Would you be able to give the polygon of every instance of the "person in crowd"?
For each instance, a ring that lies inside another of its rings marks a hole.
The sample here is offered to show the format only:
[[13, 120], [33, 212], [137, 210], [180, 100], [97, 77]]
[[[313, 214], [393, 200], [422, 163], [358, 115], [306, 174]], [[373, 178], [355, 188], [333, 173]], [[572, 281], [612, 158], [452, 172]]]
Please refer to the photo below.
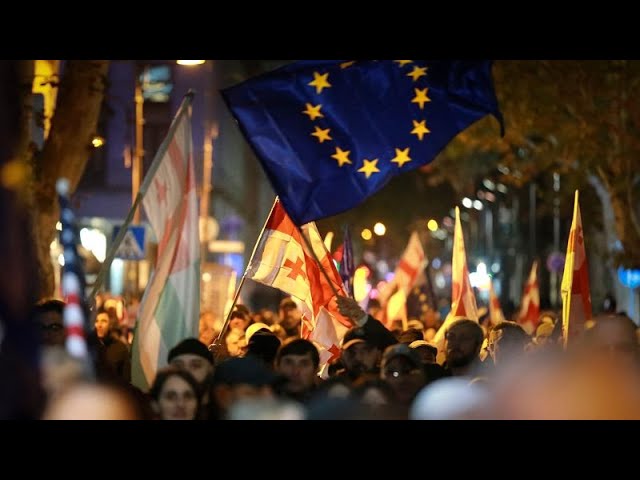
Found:
[[[273, 369], [274, 363], [278, 350], [281, 345], [281, 340], [267, 328], [262, 328], [248, 336], [248, 342], [244, 356], [251, 356], [260, 360], [264, 363], [267, 368]], [[257, 324], [252, 324], [249, 329]]]
[[474, 376], [475, 371], [479, 368], [479, 354], [484, 339], [484, 335], [482, 329], [477, 322], [467, 319], [459, 319], [452, 323], [445, 333], [445, 358], [444, 367], [450, 375], [457, 376]]
[[388, 384], [393, 392], [393, 398], [397, 406], [408, 411], [409, 407], [416, 395], [418, 391], [426, 385], [427, 380], [421, 360], [416, 351], [405, 344], [396, 344], [389, 347], [384, 351], [381, 364], [380, 378]]
[[270, 399], [274, 397], [274, 391], [273, 386], [277, 379], [276, 375], [267, 368], [262, 361], [251, 357], [242, 357], [240, 358], [232, 358], [225, 360], [216, 366], [212, 381], [212, 394], [216, 412], [216, 417], [211, 418], [223, 419], [227, 417], [232, 406], [240, 400], [249, 399]]
[[172, 366], [168, 366], [158, 371], [155, 379], [149, 391], [153, 408], [159, 420], [195, 420], [198, 415], [201, 404], [201, 387], [194, 377], [186, 370]]
[[398, 342], [393, 334], [380, 322], [363, 311], [354, 299], [339, 296], [337, 302], [340, 313], [349, 318], [356, 325], [346, 332], [342, 340], [341, 353], [341, 360], [344, 367], [344, 374], [353, 380], [365, 373], [378, 373], [383, 350], [387, 347]]
[[193, 377], [199, 385], [203, 385], [207, 377], [213, 373], [214, 367], [212, 355], [207, 346], [196, 338], [188, 338], [181, 341], [169, 351], [167, 359], [168, 363], [180, 369], [188, 371]]
[[236, 304], [231, 313], [228, 327], [224, 336], [224, 340], [228, 354], [233, 357], [241, 356], [243, 352], [245, 333], [251, 322], [252, 321], [250, 313], [245, 305]]
[[286, 331], [287, 337], [300, 337], [301, 319], [302, 313], [295, 302], [291, 297], [287, 297], [280, 302], [279, 309], [279, 325]]
[[149, 418], [145, 416], [143, 408], [129, 390], [120, 385], [92, 383], [84, 381], [70, 386], [55, 396], [45, 409], [42, 418], [46, 420], [144, 420]]
[[57, 299], [44, 299], [36, 304], [32, 312], [32, 316], [40, 329], [42, 345], [51, 346], [65, 346], [65, 333], [63, 319], [63, 313], [65, 305], [64, 301]]
[[491, 331], [488, 338], [487, 349], [493, 361], [494, 365], [499, 366], [523, 356], [526, 348], [530, 340], [529, 336], [521, 325], [513, 322], [503, 321], [494, 327]]
[[590, 353], [597, 357], [602, 357], [607, 358], [617, 365], [624, 367], [636, 368], [640, 367], [640, 347], [638, 343], [637, 328], [636, 324], [627, 316], [623, 314], [601, 314], [594, 318], [594, 326], [584, 332], [584, 343]]
[[95, 328], [89, 336], [88, 344], [96, 349], [96, 373], [98, 377], [103, 380], [117, 380], [126, 384], [130, 383], [131, 373], [131, 367], [130, 354], [129, 350], [125, 344], [111, 335], [111, 320], [107, 312], [103, 310], [99, 310], [96, 315], [94, 324]]
[[280, 346], [275, 359], [275, 372], [285, 378], [278, 393], [287, 397], [303, 403], [307, 402], [315, 390], [319, 379], [318, 375], [320, 358], [318, 350], [314, 344], [308, 340], [292, 338], [287, 340]]

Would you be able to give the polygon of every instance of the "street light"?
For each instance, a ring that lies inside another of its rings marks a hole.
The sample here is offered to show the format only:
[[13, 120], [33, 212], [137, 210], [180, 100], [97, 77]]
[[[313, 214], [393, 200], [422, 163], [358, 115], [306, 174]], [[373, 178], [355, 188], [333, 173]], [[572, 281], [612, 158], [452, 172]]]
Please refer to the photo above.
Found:
[[374, 233], [379, 236], [381, 236], [385, 235], [386, 231], [386, 227], [383, 223], [379, 222], [377, 222], [374, 226]]
[[205, 60], [176, 60], [177, 65], [188, 66], [194, 66], [201, 65], [205, 63]]

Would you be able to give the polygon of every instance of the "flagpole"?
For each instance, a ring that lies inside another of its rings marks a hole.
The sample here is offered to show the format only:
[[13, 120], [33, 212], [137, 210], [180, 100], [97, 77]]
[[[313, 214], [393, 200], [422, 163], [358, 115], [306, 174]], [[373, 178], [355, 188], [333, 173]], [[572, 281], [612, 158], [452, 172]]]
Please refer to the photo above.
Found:
[[94, 298], [104, 281], [106, 274], [125, 235], [139, 205], [147, 191], [154, 175], [159, 167], [162, 159], [168, 149], [170, 141], [173, 137], [179, 123], [179, 119], [186, 113], [192, 102], [194, 95], [194, 90], [189, 90], [185, 95], [181, 105], [172, 122], [167, 135], [158, 150], [141, 186], [139, 188], [134, 202], [127, 216], [111, 246], [99, 272], [88, 299]]
[[331, 289], [333, 294], [338, 298], [339, 294], [334, 285], [332, 281], [324, 268], [321, 262], [311, 244], [309, 239], [305, 236], [300, 226], [296, 225], [296, 227], [300, 233], [306, 246], [311, 252], [314, 258]]
[[253, 260], [266, 228], [268, 222], [278, 201], [277, 195], [274, 200], [273, 204], [255, 244], [249, 260], [239, 284], [236, 290], [232, 303], [220, 332], [215, 340], [209, 346], [209, 350], [215, 353], [215, 346], [218, 346], [228, 327], [231, 315], [239, 297], [240, 292], [243, 286], [250, 268], [252, 267]]

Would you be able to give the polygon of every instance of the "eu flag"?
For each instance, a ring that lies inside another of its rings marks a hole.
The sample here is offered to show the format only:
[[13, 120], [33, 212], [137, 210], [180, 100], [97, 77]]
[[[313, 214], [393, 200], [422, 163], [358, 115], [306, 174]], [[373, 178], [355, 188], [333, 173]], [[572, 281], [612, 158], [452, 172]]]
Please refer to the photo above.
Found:
[[355, 61], [316, 61], [296, 62], [222, 91], [222, 95], [259, 160], [290, 217], [299, 225], [342, 212], [354, 207], [379, 190], [393, 177], [428, 163], [461, 131], [487, 114], [493, 114], [503, 124], [493, 86], [490, 61], [437, 61], [405, 60]]

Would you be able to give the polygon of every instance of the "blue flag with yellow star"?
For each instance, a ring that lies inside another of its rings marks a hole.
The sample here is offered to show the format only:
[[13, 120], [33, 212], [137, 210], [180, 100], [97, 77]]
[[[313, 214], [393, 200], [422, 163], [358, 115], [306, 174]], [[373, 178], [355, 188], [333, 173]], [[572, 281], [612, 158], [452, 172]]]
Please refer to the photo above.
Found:
[[395, 176], [427, 164], [461, 131], [488, 114], [493, 115], [503, 124], [493, 86], [490, 61], [436, 61], [404, 60], [356, 61], [315, 61], [297, 62], [223, 90], [222, 95], [248, 141], [253, 148], [275, 190], [291, 218], [298, 225], [343, 212], [354, 207], [379, 190]]

